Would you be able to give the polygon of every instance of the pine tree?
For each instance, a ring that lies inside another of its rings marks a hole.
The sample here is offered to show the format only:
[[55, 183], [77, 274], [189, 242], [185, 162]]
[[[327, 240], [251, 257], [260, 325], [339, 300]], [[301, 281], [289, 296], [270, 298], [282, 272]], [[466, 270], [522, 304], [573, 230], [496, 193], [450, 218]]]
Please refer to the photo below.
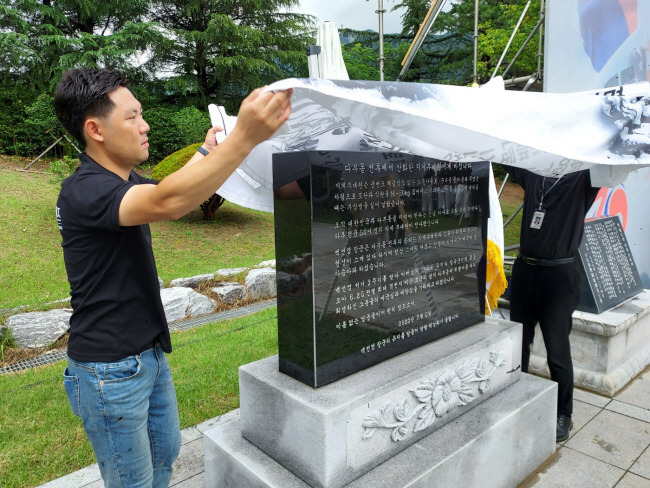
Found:
[[166, 42], [155, 46], [152, 61], [159, 73], [170, 72], [174, 74], [168, 78], [167, 88], [173, 91], [180, 91], [194, 97], [197, 104], [218, 103], [226, 106], [231, 112], [235, 110], [244, 96], [254, 88], [283, 78], [308, 75], [306, 49], [313, 41], [309, 32], [313, 26], [309, 17], [288, 12], [299, 0], [163, 0], [155, 2], [151, 18], [160, 24], [167, 38]]
[[51, 91], [64, 70], [73, 67], [116, 67], [131, 73], [139, 70], [134, 58], [144, 53], [149, 43], [154, 42], [159, 35], [150, 23], [143, 22], [148, 11], [149, 0], [129, 0], [117, 2], [101, 2], [94, 0], [64, 0], [54, 2], [50, 0], [0, 0], [0, 83], [10, 78], [28, 85], [38, 91]]

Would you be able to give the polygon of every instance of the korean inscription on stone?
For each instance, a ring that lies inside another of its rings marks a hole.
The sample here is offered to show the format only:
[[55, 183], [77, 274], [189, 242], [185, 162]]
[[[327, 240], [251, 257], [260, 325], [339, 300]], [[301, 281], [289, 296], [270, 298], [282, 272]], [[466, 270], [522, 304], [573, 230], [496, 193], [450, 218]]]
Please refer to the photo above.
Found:
[[278, 190], [290, 186], [280, 174], [290, 160], [292, 171], [301, 163], [306, 171], [295, 182], [305, 195], [305, 201], [283, 200], [276, 190], [275, 212], [278, 273], [290, 273], [297, 256], [308, 256], [311, 268], [300, 270], [304, 286], [291, 290], [278, 288], [279, 353], [281, 370], [314, 387], [326, 384], [416, 347], [483, 320], [477, 275], [482, 272], [484, 247], [482, 230], [487, 194], [487, 163], [452, 163], [397, 153], [304, 152], [289, 155], [283, 165], [283, 155], [274, 156]]
[[585, 223], [584, 237], [579, 249], [579, 254], [581, 278], [581, 300], [578, 310], [596, 313], [600, 313], [617, 305], [641, 292], [643, 288], [633, 257], [618, 217], [611, 217], [603, 219], [595, 220]]

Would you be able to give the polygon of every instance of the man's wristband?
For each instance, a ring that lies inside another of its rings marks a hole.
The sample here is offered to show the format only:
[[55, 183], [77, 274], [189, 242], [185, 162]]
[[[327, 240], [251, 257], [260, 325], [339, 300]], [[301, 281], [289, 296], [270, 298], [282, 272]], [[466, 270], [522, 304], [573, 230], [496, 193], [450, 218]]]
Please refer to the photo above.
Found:
[[202, 146], [200, 146], [197, 150], [197, 152], [201, 153], [202, 155], [207, 156], [210, 152], [207, 150]]

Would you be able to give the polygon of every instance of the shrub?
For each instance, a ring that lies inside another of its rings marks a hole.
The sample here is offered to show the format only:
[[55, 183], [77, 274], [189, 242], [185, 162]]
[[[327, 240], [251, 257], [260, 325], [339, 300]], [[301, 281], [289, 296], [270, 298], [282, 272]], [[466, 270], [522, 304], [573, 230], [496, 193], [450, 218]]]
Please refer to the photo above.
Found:
[[[157, 163], [180, 148], [188, 145], [188, 143], [183, 144], [178, 128], [174, 120], [176, 109], [165, 107], [155, 107], [144, 111], [143, 116], [150, 126], [150, 130], [148, 134], [149, 146], [149, 158], [151, 162]], [[191, 141], [192, 143], [197, 141]]]
[[153, 178], [160, 181], [165, 177], [179, 169], [187, 163], [196, 152], [201, 143], [196, 143], [179, 150], [171, 154], [164, 159], [153, 168], [152, 173]]
[[[45, 93], [37, 94], [33, 91], [16, 83], [3, 83], [0, 88], [0, 153], [27, 156], [34, 156], [41, 153], [66, 132], [55, 115], [52, 95]], [[180, 108], [176, 106], [158, 105], [144, 111], [144, 117], [151, 129], [149, 133], [149, 150], [151, 163], [157, 163], [180, 148], [204, 140], [206, 131], [211, 127], [208, 113], [191, 106]], [[59, 158], [71, 154], [66, 141], [61, 141], [65, 143], [54, 147], [48, 156]], [[156, 100], [144, 100], [155, 105]]]
[[181, 138], [184, 142], [184, 145], [192, 144], [198, 141], [204, 141], [207, 131], [211, 126], [210, 116], [194, 107], [187, 107], [182, 109], [174, 115], [174, 121], [180, 133]]
[[62, 159], [54, 160], [50, 162], [50, 173], [52, 173], [55, 181], [62, 181], [73, 173], [76, 168], [80, 163], [78, 158], [66, 155]]
[[25, 118], [24, 123], [18, 128], [17, 141], [15, 146], [16, 152], [22, 155], [29, 156], [35, 155], [40, 153], [46, 149], [55, 141], [64, 134], [64, 130], [57, 118], [54, 110], [53, 99], [49, 94], [43, 93], [36, 98], [25, 110]]
[[18, 154], [17, 147], [20, 131], [25, 121], [25, 107], [31, 105], [35, 97], [24, 87], [14, 81], [9, 83], [3, 83], [0, 87], [0, 129], [0, 153], [5, 154]]

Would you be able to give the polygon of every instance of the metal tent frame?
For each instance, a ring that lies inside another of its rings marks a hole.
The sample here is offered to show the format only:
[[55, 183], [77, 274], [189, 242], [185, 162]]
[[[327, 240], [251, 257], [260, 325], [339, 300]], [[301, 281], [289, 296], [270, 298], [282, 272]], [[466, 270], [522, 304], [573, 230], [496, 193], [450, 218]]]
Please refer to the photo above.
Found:
[[[540, 0], [540, 12], [538, 22], [507, 66], [501, 76], [504, 78], [505, 87], [514, 86], [524, 83], [522, 91], [526, 91], [537, 81], [542, 80], [543, 33], [545, 18], [545, 0]], [[421, 47], [440, 11], [445, 4], [447, 0], [433, 0], [431, 5], [402, 63], [403, 68], [398, 77], [397, 82], [403, 77]], [[506, 75], [514, 65], [534, 36], [538, 31], [540, 32], [537, 58], [537, 70], [530, 75], [505, 80]], [[479, 0], [475, 0], [474, 31], [473, 39], [474, 43], [473, 62], [473, 86], [478, 87], [477, 66], [478, 58], [478, 34]], [[533, 0], [528, 0], [503, 52], [489, 80], [495, 77], [526, 14]], [[509, 225], [523, 208], [523, 203], [508, 219], [504, 224], [504, 229]], [[498, 196], [500, 197], [509, 178], [509, 174], [507, 174], [498, 192]], [[518, 243], [506, 247], [503, 251], [509, 251], [519, 248]]]
[[[405, 74], [430, 31], [439, 13], [446, 4], [446, 0], [433, 0], [431, 5], [402, 63], [403, 68], [397, 79], [398, 82]], [[528, 76], [513, 78], [505, 81], [506, 86], [511, 86], [526, 82], [523, 91], [528, 90], [532, 84], [542, 78], [541, 65], [543, 53], [543, 35], [539, 36], [537, 71]], [[507, 74], [514, 65], [534, 36], [539, 31], [542, 35], [545, 17], [545, 0], [540, 0], [540, 19], [520, 48], [501, 75], [504, 79]], [[495, 69], [492, 74], [491, 79], [496, 75], [529, 8], [533, 0], [528, 0]], [[474, 31], [474, 55], [473, 64], [474, 68], [473, 81], [477, 87], [477, 56], [479, 5], [479, 0], [475, 0]]]

